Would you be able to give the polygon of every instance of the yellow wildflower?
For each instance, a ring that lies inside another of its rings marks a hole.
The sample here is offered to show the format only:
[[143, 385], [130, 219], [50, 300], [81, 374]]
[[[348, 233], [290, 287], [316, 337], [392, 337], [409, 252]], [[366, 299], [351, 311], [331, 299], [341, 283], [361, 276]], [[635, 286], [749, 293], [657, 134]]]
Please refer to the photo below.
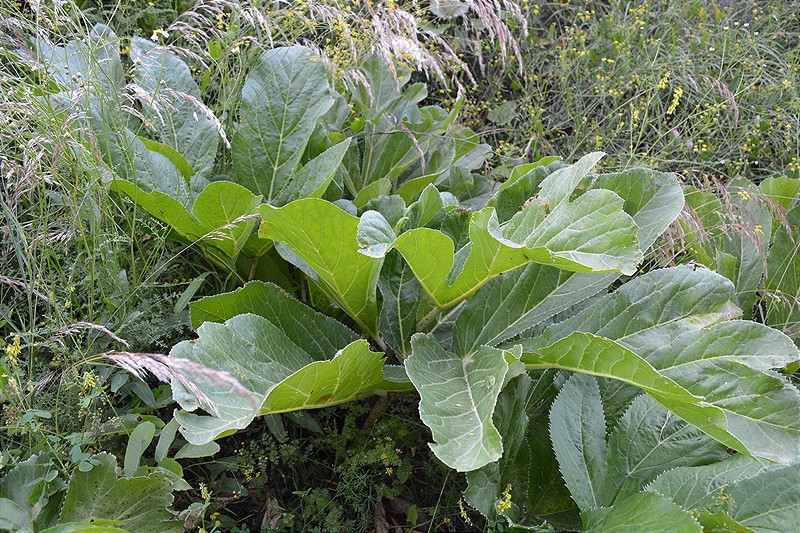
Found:
[[502, 514], [506, 511], [512, 507], [511, 498], [511, 486], [512, 485], [508, 484], [505, 489], [502, 493], [502, 497], [498, 502], [496, 506], [498, 514]]
[[21, 345], [20, 347], [21, 340], [19, 336], [15, 336], [13, 343], [7, 345], [5, 351], [9, 358], [10, 362], [12, 366], [16, 366], [18, 363], [17, 359], [21, 352]]
[[671, 103], [666, 113], [668, 115], [672, 115], [677, 108], [679, 104], [684, 92], [682, 87], [677, 87], [673, 93], [673, 98]]

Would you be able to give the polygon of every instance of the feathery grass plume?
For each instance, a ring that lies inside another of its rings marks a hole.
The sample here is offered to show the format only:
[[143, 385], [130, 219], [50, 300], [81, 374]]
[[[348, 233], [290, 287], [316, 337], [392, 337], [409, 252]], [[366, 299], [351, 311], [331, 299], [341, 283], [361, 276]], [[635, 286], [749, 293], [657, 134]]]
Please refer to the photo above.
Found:
[[0, 283], [3, 284], [8, 285], [18, 290], [29, 291], [38, 298], [48, 303], [52, 303], [51, 298], [39, 291], [33, 288], [28, 284], [22, 281], [10, 278], [6, 276], [0, 275]]
[[130, 347], [130, 344], [124, 339], [115, 334], [113, 331], [102, 325], [82, 321], [71, 324], [56, 331], [48, 340], [48, 342], [53, 341], [61, 342], [60, 339], [65, 336], [82, 330], [91, 330], [100, 331], [126, 347]]
[[213, 403], [190, 379], [194, 381], [202, 381], [227, 384], [239, 395], [248, 399], [255, 411], [261, 407], [256, 396], [228, 373], [223, 371], [210, 368], [190, 360], [151, 353], [137, 353], [117, 351], [110, 351], [99, 355], [114, 362], [122, 368], [139, 378], [144, 379], [148, 372], [164, 383], [171, 383], [173, 379], [196, 397], [201, 407], [216, 416], [220, 416], [219, 410]]

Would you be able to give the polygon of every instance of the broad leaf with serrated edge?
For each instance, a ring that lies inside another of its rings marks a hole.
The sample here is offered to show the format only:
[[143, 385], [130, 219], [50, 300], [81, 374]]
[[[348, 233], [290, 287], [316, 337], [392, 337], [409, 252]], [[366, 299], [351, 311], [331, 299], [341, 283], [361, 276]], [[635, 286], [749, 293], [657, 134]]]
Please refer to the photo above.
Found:
[[726, 454], [725, 447], [672, 414], [648, 396], [642, 395], [636, 398], [614, 428], [608, 439], [608, 466], [606, 482], [601, 492], [603, 496], [600, 506], [605, 506], [626, 498], [639, 491], [659, 474], [672, 468], [707, 464], [722, 459]]
[[771, 368], [780, 368], [800, 358], [792, 342], [780, 332], [753, 322], [725, 322], [706, 327], [731, 315], [724, 300], [733, 296], [733, 284], [725, 278], [706, 270], [693, 270], [689, 267], [679, 267], [644, 274], [571, 318], [550, 327], [541, 338], [520, 341], [525, 349], [544, 344], [570, 332], [584, 331], [612, 339], [648, 361], [659, 373], [670, 378], [725, 413], [727, 431], [746, 447], [736, 450], [784, 463], [791, 462], [800, 456], [800, 423], [793, 414], [800, 406], [800, 393], [779, 376], [765, 371]]
[[[780, 368], [799, 358], [797, 350], [785, 335], [759, 324], [748, 322], [730, 322], [704, 327], [730, 316], [730, 307], [726, 300], [734, 295], [731, 281], [709, 271], [679, 267], [649, 273], [633, 280], [574, 316], [547, 329], [542, 337], [520, 341], [525, 350], [534, 350], [572, 332], [581, 331], [602, 336], [615, 341], [648, 362], [661, 375], [669, 378], [702, 400], [705, 408], [712, 408], [723, 416], [724, 423], [697, 426], [716, 439], [735, 437], [736, 442], [720, 441], [740, 451], [784, 463], [791, 462], [800, 455], [800, 421], [793, 415], [800, 407], [800, 394], [778, 375], [765, 372], [770, 368]], [[693, 425], [698, 421], [688, 419], [655, 396], [654, 398]], [[724, 429], [723, 434], [708, 432], [714, 428]]]
[[671, 533], [675, 532], [688, 533], [702, 533], [703, 529], [690, 513], [683, 510], [665, 497], [655, 493], [639, 493], [609, 508], [601, 508], [589, 510], [582, 513], [584, 524], [584, 533]]
[[657, 401], [686, 421], [693, 424], [730, 448], [749, 452], [739, 439], [727, 430], [727, 419], [722, 408], [709, 404], [701, 397], [693, 394], [671, 379], [661, 374], [644, 359], [614, 341], [586, 333], [577, 331], [549, 346], [540, 348], [532, 353], [523, 353], [522, 361], [530, 368], [557, 368], [620, 380], [643, 390], [649, 394]]
[[758, 533], [780, 533], [797, 530], [800, 513], [800, 464], [795, 464], [779, 469], [769, 470], [752, 477], [741, 480], [725, 488], [718, 496], [719, 507], [711, 507], [712, 512], [719, 510], [739, 524]]
[[592, 376], [575, 374], [563, 386], [550, 411], [550, 437], [562, 475], [573, 498], [582, 511], [604, 505], [605, 497], [603, 491], [609, 459], [606, 447], [606, 433], [605, 420], [597, 382]]
[[735, 454], [716, 463], [702, 466], [688, 467], [678, 467], [663, 473], [644, 488], [644, 490], [657, 492], [668, 497], [684, 509], [706, 509], [714, 507], [719, 501], [719, 496], [727, 492], [731, 486], [743, 480], [755, 477], [762, 473], [783, 468], [783, 466], [775, 463], [763, 463], [741, 454]]

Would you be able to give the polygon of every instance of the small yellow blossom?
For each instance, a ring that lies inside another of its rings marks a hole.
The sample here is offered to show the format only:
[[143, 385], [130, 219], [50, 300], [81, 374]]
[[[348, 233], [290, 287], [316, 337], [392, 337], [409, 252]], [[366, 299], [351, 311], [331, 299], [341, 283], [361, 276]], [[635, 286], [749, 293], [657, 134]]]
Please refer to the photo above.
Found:
[[385, 469], [387, 475], [389, 476], [393, 475], [394, 471], [395, 470], [391, 467], [387, 467], [386, 470]]
[[671, 75], [671, 71], [666, 71], [662, 78], [658, 81], [657, 88], [660, 89], [665, 89], [668, 85], [669, 79]]
[[89, 370], [83, 373], [83, 387], [84, 391], [88, 391], [92, 389], [96, 386], [96, 376], [93, 371]]

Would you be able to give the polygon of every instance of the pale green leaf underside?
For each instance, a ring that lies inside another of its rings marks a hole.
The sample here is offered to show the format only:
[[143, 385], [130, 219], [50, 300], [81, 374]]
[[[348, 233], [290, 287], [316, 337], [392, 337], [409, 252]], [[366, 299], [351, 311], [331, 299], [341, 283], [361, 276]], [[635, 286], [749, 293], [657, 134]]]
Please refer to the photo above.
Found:
[[500, 228], [493, 208], [486, 208], [472, 215], [469, 228], [470, 247], [462, 250], [458, 254], [469, 252], [459, 272], [453, 272], [456, 256], [453, 241], [442, 232], [428, 228], [418, 228], [405, 232], [387, 246], [379, 249], [372, 243], [371, 250], [362, 249], [362, 253], [369, 253], [376, 257], [391, 249], [397, 249], [404, 257], [427, 293], [440, 308], [447, 308], [470, 296], [492, 278], [531, 262], [558, 267], [566, 270], [588, 272], [620, 272], [631, 274], [642, 257], [636, 236], [637, 228], [632, 218], [622, 210], [622, 199], [613, 192], [598, 190], [589, 192], [568, 203], [562, 203], [551, 213], [542, 219], [542, 212], [536, 205], [530, 206], [505, 227]]
[[529, 368], [559, 368], [619, 380], [642, 389], [671, 411], [686, 421], [694, 425], [730, 448], [750, 453], [737, 437], [727, 431], [727, 419], [723, 410], [706, 402], [702, 397], [693, 394], [671, 379], [662, 375], [644, 359], [613, 341], [587, 333], [575, 332], [570, 335], [545, 348], [541, 348], [535, 353], [524, 353], [522, 360]]
[[[578, 314], [548, 328], [541, 337], [519, 341], [528, 352], [575, 331], [583, 331], [615, 341], [648, 362], [656, 371], [725, 413], [725, 427], [744, 447], [730, 446], [740, 451], [783, 463], [789, 463], [800, 457], [800, 423], [794, 414], [800, 407], [800, 393], [779, 376], [766, 371], [771, 368], [780, 368], [798, 359], [798, 352], [791, 340], [778, 331], [753, 322], [719, 322], [732, 316], [730, 300], [734, 295], [733, 283], [723, 277], [707, 270], [685, 266], [650, 272], [631, 281]], [[703, 426], [697, 426], [714, 438]]]
[[431, 429], [435, 443], [429, 445], [436, 456], [447, 465], [459, 471], [468, 471], [477, 469], [500, 458], [503, 450], [502, 438], [491, 420], [508, 366], [503, 351], [485, 347], [466, 359], [444, 350], [433, 338], [418, 333], [411, 340], [413, 354], [404, 362], [408, 375], [420, 395], [420, 415], [423, 422]]
[[[481, 345], [493, 345], [520, 334], [603, 290], [620, 276], [616, 273], [598, 274], [569, 272], [544, 265], [530, 264], [525, 267], [491, 280], [470, 299], [459, 315], [454, 330], [454, 341], [457, 353], [464, 355]], [[649, 248], [680, 212], [684, 204], [681, 189], [675, 176], [646, 169], [634, 169], [624, 172], [599, 176], [591, 187], [612, 190], [623, 198], [625, 211], [632, 216], [638, 227], [638, 239], [642, 250]]]
[[[257, 415], [334, 405], [363, 397], [379, 390], [409, 390], [408, 382], [388, 381], [383, 376], [383, 354], [370, 352], [366, 340], [354, 341], [335, 353], [330, 360], [318, 361], [288, 336], [300, 330], [284, 332], [281, 327], [261, 316], [242, 313], [223, 323], [205, 322], [198, 330], [198, 339], [177, 344], [171, 352], [172, 356], [192, 360], [213, 369], [226, 372], [251, 393], [244, 394], [229, 383], [206, 376], [184, 374], [217, 408], [219, 416], [177, 412], [175, 416], [181, 426], [180, 431], [188, 441], [195, 444], [204, 444], [218, 437], [246, 427]], [[183, 408], [191, 411], [197, 408], [197, 401], [177, 382], [173, 380], [173, 394]]]
[[75, 471], [70, 480], [60, 517], [60, 522], [77, 522], [92, 518], [97, 518], [121, 521], [124, 528], [133, 533], [148, 533], [153, 531], [178, 532], [183, 531], [183, 523], [179, 521], [171, 521], [172, 513], [168, 511], [173, 501], [171, 481], [163, 474], [155, 472], [146, 477], [118, 478], [116, 470], [116, 461], [112, 455], [101, 454], [94, 457], [100, 462], [88, 472]]

